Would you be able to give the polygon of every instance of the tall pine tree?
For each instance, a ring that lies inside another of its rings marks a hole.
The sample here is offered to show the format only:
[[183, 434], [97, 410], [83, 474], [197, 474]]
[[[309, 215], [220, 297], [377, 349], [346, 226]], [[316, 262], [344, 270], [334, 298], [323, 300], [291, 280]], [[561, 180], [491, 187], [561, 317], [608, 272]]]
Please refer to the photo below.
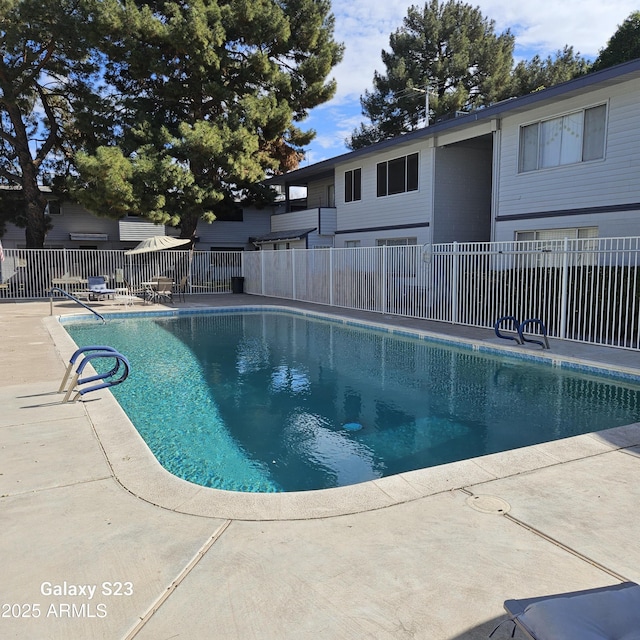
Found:
[[554, 57], [548, 56], [545, 60], [536, 54], [531, 60], [519, 62], [514, 69], [512, 77], [512, 93], [514, 97], [525, 95], [572, 79], [590, 72], [591, 64], [577, 53], [574, 54], [573, 47], [567, 45], [561, 50], [557, 51]]
[[95, 32], [90, 16], [94, 15], [101, 2], [86, 0], [59, 0], [55, 2], [42, 2], [38, 0], [1, 0], [0, 5], [0, 136], [0, 183], [11, 188], [0, 191], [0, 227], [8, 220], [25, 228], [26, 248], [43, 248], [49, 221], [45, 213], [47, 202], [39, 186], [51, 172], [59, 171], [61, 165], [69, 160], [76, 135], [74, 120], [74, 106], [79, 96], [88, 101], [92, 93], [92, 80], [96, 67], [88, 55]]
[[429, 91], [429, 120], [464, 110], [478, 108], [509, 96], [511, 71], [513, 62], [514, 38], [508, 30], [496, 35], [494, 22], [483, 17], [479, 9], [457, 0], [431, 0], [422, 7], [411, 6], [401, 28], [389, 36], [390, 51], [382, 50], [382, 59], [386, 69], [386, 74], [374, 73], [374, 91], [366, 91], [361, 100], [363, 114], [369, 118], [372, 124], [361, 125], [346, 143], [352, 150], [417, 129], [425, 119], [425, 90]]
[[606, 47], [599, 52], [599, 56], [594, 63], [592, 70], [595, 71], [604, 69], [633, 59], [640, 58], [640, 11], [635, 11], [619, 26], [614, 34], [608, 42]]
[[179, 226], [182, 238], [193, 238], [199, 220], [212, 221], [233, 206], [238, 195], [247, 193], [266, 173], [294, 169], [302, 157], [302, 147], [312, 139], [314, 131], [303, 131], [295, 124], [305, 118], [309, 110], [333, 97], [336, 82], [327, 79], [331, 70], [341, 59], [342, 47], [333, 40], [334, 21], [328, 0], [215, 0], [122, 2], [103, 45], [107, 58], [105, 78], [112, 91], [116, 145], [89, 146], [76, 157], [79, 173], [72, 192], [89, 209], [100, 215], [121, 216], [133, 210], [158, 222]]

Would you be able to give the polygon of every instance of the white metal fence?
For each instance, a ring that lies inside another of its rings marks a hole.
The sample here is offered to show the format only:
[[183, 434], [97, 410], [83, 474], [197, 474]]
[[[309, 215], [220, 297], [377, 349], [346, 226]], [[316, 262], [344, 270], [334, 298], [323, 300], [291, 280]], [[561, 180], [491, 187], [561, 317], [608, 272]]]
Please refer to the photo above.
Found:
[[[184, 286], [186, 293], [206, 293], [227, 292], [232, 290], [232, 278], [242, 274], [242, 252], [212, 252], [169, 250], [129, 255], [121, 250], [107, 251], [64, 249], [39, 250], [19, 249], [4, 249], [4, 258], [0, 263], [0, 299], [37, 299], [49, 296], [53, 287], [58, 287], [72, 294], [86, 289], [88, 276], [104, 276], [110, 287], [128, 287], [134, 291], [141, 290], [141, 284], [162, 275], [171, 277], [177, 287]], [[54, 291], [54, 296], [61, 295]]]
[[88, 275], [104, 275], [114, 287], [126, 283], [134, 288], [158, 275], [168, 275], [189, 294], [233, 291], [232, 279], [244, 275], [244, 291], [248, 293], [480, 327], [492, 327], [500, 316], [514, 316], [521, 321], [533, 318], [543, 321], [551, 337], [640, 350], [640, 237], [523, 242], [451, 244], [411, 246], [245, 252], [207, 252], [174, 250], [128, 256], [122, 251], [5, 249], [0, 268], [0, 299], [28, 299], [48, 297], [53, 285], [72, 293], [85, 287]]
[[250, 293], [481, 327], [492, 327], [498, 318], [509, 314], [521, 321], [534, 318], [543, 321], [550, 337], [636, 349], [640, 349], [640, 279], [638, 273], [640, 254], [640, 237], [525, 242], [446, 244], [437, 245], [276, 251], [244, 254], [245, 291]]

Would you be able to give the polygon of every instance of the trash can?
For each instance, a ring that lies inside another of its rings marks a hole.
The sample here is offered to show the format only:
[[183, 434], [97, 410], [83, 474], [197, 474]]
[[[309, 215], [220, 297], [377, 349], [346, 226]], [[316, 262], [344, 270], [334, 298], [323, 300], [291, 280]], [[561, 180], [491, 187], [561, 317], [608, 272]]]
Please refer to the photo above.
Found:
[[232, 277], [231, 280], [232, 293], [236, 294], [240, 294], [244, 292], [244, 277]]

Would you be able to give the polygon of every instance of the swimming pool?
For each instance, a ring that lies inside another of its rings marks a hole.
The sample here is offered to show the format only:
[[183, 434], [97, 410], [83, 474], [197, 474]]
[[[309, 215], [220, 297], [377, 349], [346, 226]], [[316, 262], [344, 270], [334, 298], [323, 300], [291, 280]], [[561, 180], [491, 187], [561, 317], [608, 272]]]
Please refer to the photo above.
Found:
[[204, 486], [247, 492], [295, 491], [344, 486], [403, 472], [635, 422], [639, 417], [640, 387], [634, 383], [597, 378], [541, 364], [521, 361], [421, 339], [287, 312], [256, 312], [172, 315], [151, 318], [127, 317], [100, 325], [93, 323], [64, 324], [78, 345], [108, 343], [127, 355], [133, 366], [130, 380], [112, 391], [161, 464], [175, 475]]

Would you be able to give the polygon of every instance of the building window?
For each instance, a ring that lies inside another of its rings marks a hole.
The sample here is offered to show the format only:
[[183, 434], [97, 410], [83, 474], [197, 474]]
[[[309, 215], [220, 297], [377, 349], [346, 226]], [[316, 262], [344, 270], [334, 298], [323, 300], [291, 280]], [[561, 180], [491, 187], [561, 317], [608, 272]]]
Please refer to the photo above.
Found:
[[562, 251], [562, 242], [565, 238], [585, 240], [580, 246], [580, 251], [571, 258], [576, 265], [587, 266], [597, 263], [598, 233], [598, 227], [583, 227], [579, 228], [546, 229], [521, 231], [516, 231], [515, 236], [516, 241], [532, 242], [524, 247], [530, 250], [529, 254], [524, 256], [522, 265], [532, 268], [537, 267], [558, 268], [562, 266], [564, 259], [564, 255]]
[[520, 130], [519, 173], [600, 159], [604, 158], [606, 123], [606, 105], [600, 105], [559, 117], [523, 126]]
[[61, 215], [62, 213], [61, 208], [60, 201], [56, 200], [49, 200], [46, 205], [45, 214], [50, 216], [53, 215]]
[[[385, 252], [387, 256], [386, 263], [386, 267], [387, 273], [402, 277], [414, 277], [416, 273], [416, 263], [418, 252], [410, 250], [391, 249]], [[376, 241], [377, 246], [396, 247], [400, 247], [417, 244], [417, 237], [407, 237], [405, 238], [396, 238], [380, 239]]]
[[359, 240], [346, 240], [344, 244], [345, 248], [356, 248], [361, 246], [361, 241]]
[[345, 172], [345, 202], [360, 201], [361, 199], [361, 168], [350, 170]]
[[222, 204], [215, 213], [217, 222], [243, 222], [243, 208], [233, 203], [222, 203]]
[[380, 239], [376, 241], [377, 246], [400, 246], [413, 245], [417, 244], [417, 237], [407, 237], [405, 238], [396, 238]]
[[273, 248], [275, 250], [285, 250], [290, 249], [290, 243], [288, 242], [276, 242], [278, 243], [274, 243]]
[[516, 231], [516, 241], [544, 241], [563, 240], [564, 238], [575, 239], [598, 238], [598, 227], [582, 227], [578, 228], [546, 229], [538, 230]]
[[377, 164], [377, 196], [382, 197], [395, 194], [418, 190], [418, 153], [413, 154]]
[[327, 188], [327, 199], [328, 207], [335, 208], [335, 186], [334, 184], [330, 184]]

